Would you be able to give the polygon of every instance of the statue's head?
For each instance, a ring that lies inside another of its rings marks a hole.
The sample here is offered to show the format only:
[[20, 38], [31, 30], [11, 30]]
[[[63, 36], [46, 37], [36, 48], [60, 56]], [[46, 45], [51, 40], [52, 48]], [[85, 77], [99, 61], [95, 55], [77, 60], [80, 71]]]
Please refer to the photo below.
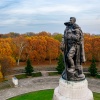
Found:
[[74, 17], [70, 17], [70, 24], [74, 24], [76, 22], [76, 18]]

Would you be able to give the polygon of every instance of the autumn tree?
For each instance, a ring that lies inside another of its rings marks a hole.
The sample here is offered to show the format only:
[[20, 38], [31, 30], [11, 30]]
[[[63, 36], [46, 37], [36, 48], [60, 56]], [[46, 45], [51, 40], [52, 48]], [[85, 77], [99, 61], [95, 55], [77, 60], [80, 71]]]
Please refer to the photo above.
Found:
[[35, 56], [35, 57], [39, 64], [39, 61], [44, 61], [46, 57], [46, 48], [47, 42], [45, 38], [46, 37], [40, 36], [36, 37], [36, 39], [37, 39], [35, 43], [37, 44], [34, 44], [34, 48], [36, 53], [38, 54], [36, 55]]
[[0, 39], [0, 59], [1, 71], [4, 77], [6, 77], [4, 76], [10, 73], [8, 72], [10, 72], [12, 67], [14, 66], [15, 62], [14, 58], [12, 56], [12, 52], [13, 54], [10, 44], [10, 39], [9, 38], [7, 39]]
[[10, 35], [8, 36], [12, 38], [17, 37], [21, 35], [19, 33], [11, 32], [7, 34]]
[[45, 37], [41, 36], [35, 36], [33, 37], [29, 37], [27, 38], [28, 44], [26, 48], [26, 53], [29, 58], [33, 61], [37, 61], [39, 64], [40, 61], [44, 61], [46, 57], [46, 45], [47, 43]]
[[49, 36], [34, 36], [32, 37], [27, 37], [27, 42], [28, 44], [25, 50], [24, 51], [26, 52], [26, 56], [28, 56], [27, 59], [28, 57], [33, 61], [37, 61], [39, 63], [41, 61], [45, 61], [45, 59], [49, 59], [50, 62], [50, 64], [52, 59], [56, 59], [58, 57], [60, 49], [59, 48], [60, 42], [57, 40], [56, 40], [53, 38]]
[[52, 36], [52, 37], [60, 42], [62, 41], [62, 34], [58, 33], [54, 33]]
[[94, 56], [96, 60], [96, 61], [100, 61], [100, 36], [95, 36], [94, 39], [93, 43], [94, 45], [93, 52], [92, 50], [92, 55], [94, 55]]
[[13, 38], [13, 42], [16, 47], [16, 50], [18, 54], [17, 57], [17, 65], [19, 65], [19, 63], [22, 53], [25, 48], [27, 44], [27, 42], [25, 38], [25, 37], [20, 36], [20, 37]]
[[36, 35], [39, 36], [51, 36], [51, 33], [43, 31], [41, 32], [40, 32]]
[[51, 61], [52, 59], [56, 59], [58, 57], [60, 48], [60, 44], [58, 40], [56, 40], [51, 37], [46, 37], [47, 44], [46, 48], [47, 58], [47, 60], [48, 58], [51, 65]]
[[0, 39], [0, 58], [4, 57], [5, 56], [11, 56], [12, 54], [12, 50], [9, 43], [8, 39]]
[[91, 35], [89, 34], [85, 34], [84, 37], [84, 43], [85, 47], [84, 45], [85, 49], [85, 53], [86, 57], [87, 60], [91, 60], [92, 58], [92, 44], [91, 46], [92, 42], [91, 44], [92, 40]]
[[85, 49], [86, 58], [88, 61], [92, 59], [92, 56], [94, 56], [96, 60], [96, 61], [100, 61], [100, 51], [99, 53], [100, 49], [100, 45], [99, 47], [100, 43], [100, 36], [91, 35], [89, 34], [85, 34], [84, 37], [84, 41], [85, 47], [84, 45]]
[[6, 34], [2, 34], [2, 38], [12, 38], [20, 36], [20, 34], [18, 33], [12, 32], [10, 32]]
[[26, 32], [25, 34], [30, 37], [30, 36], [34, 36], [37, 35], [33, 32]]
[[10, 74], [14, 71], [11, 69], [15, 66], [15, 62], [14, 58], [13, 58], [9, 56], [6, 56], [0, 59], [1, 67], [1, 71], [3, 75], [4, 78], [7, 74], [8, 75]]

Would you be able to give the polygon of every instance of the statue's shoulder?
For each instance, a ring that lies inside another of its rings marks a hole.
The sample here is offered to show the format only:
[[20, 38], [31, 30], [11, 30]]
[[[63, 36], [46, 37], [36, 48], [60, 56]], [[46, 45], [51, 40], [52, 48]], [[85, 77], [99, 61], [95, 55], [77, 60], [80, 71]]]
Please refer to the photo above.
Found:
[[79, 25], [75, 23], [73, 26], [74, 29], [76, 29], [80, 30], [81, 33], [83, 33], [80, 26]]
[[73, 24], [74, 29], [78, 29], [79, 28], [80, 30], [80, 26], [79, 25], [75, 23], [74, 26]]

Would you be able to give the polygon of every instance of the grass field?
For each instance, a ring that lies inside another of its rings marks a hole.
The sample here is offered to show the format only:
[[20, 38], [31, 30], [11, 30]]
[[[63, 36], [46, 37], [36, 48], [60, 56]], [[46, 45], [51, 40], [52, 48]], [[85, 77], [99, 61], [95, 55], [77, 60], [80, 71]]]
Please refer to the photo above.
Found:
[[[28, 93], [21, 95], [19, 95], [19, 96], [8, 99], [9, 100], [52, 100], [53, 96], [53, 91], [55, 90], [51, 89], [49, 90], [44, 90], [33, 92]], [[100, 93], [95, 93], [93, 94], [94, 96], [94, 100], [100, 100]]]
[[[29, 77], [25, 74], [18, 74], [20, 75], [16, 75], [14, 76], [18, 79], [23, 79]], [[41, 72], [35, 72], [37, 73], [32, 73], [32, 77], [38, 77], [42, 76]]]
[[95, 100], [100, 100], [100, 93], [93, 93], [94, 99]]

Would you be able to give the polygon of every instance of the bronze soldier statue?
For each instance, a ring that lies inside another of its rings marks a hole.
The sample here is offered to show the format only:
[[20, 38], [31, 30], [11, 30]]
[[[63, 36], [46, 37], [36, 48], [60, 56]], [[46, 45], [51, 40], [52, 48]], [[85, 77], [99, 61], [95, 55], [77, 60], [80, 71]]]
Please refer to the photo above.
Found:
[[82, 63], [85, 62], [85, 58], [84, 47], [84, 42], [83, 33], [81, 29], [75, 22], [76, 22], [76, 18], [74, 17], [70, 17], [70, 21], [69, 22], [65, 22], [64, 24], [66, 27], [64, 32], [63, 41], [62, 40], [63, 47], [62, 49], [64, 53], [64, 61], [65, 69], [62, 74], [62, 78], [69, 81], [77, 81], [85, 79], [85, 75], [83, 74]]

